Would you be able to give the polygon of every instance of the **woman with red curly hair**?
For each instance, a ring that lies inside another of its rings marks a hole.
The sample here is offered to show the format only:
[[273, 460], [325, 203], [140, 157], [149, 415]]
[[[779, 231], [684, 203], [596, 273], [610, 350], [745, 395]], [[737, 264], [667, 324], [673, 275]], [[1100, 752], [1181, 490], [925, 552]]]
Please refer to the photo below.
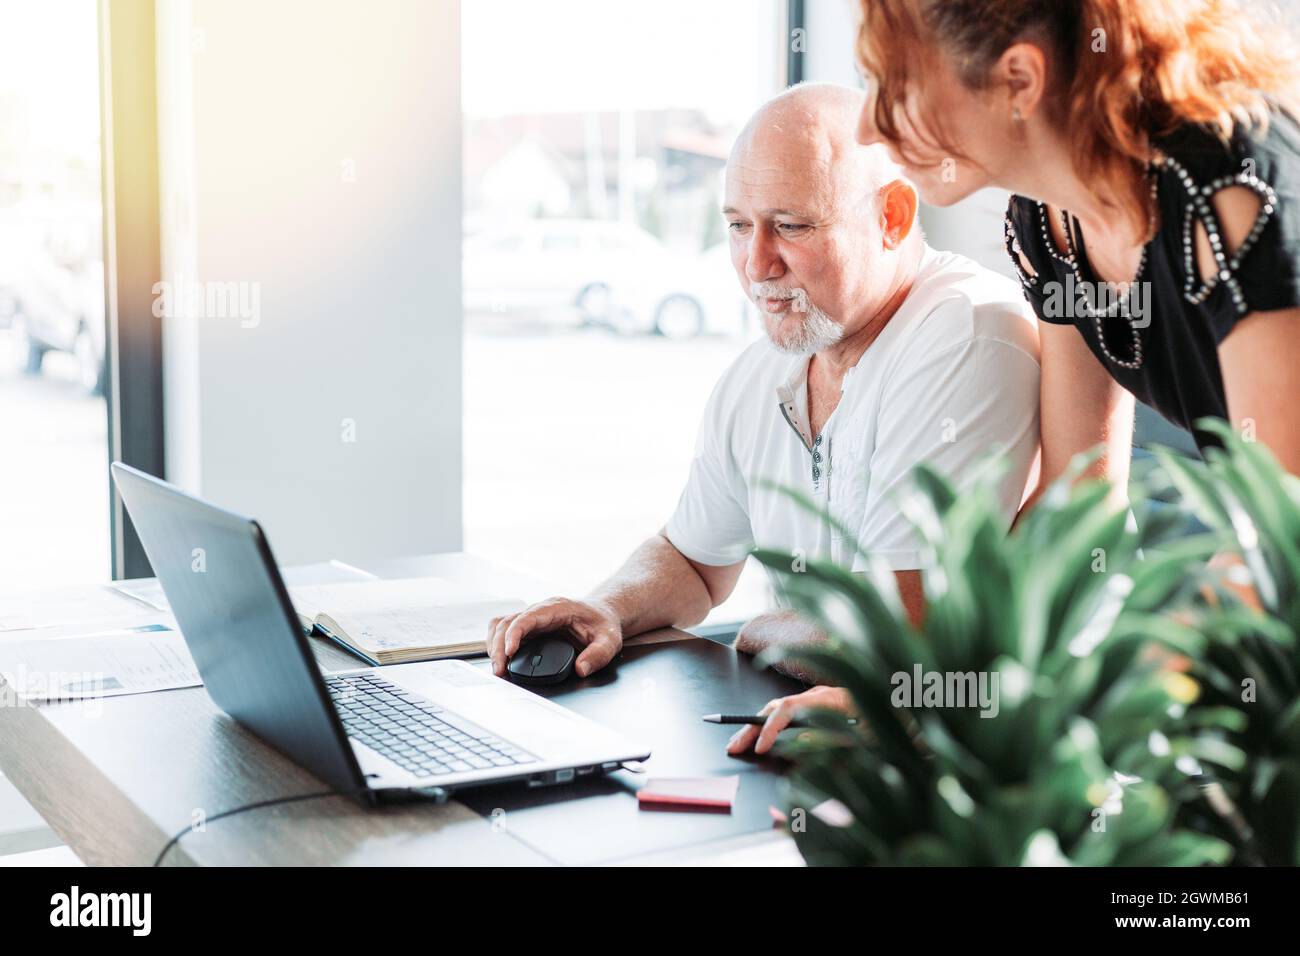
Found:
[[[1203, 416], [1218, 416], [1268, 445], [1291, 472], [1300, 473], [1300, 131], [1299, 55], [1284, 31], [1259, 25], [1229, 0], [862, 0], [857, 54], [870, 86], [857, 137], [863, 143], [884, 142], [929, 203], [947, 206], [988, 185], [1012, 190], [1005, 226], [1006, 246], [1040, 323], [1042, 345], [1041, 420], [1043, 451], [1041, 488], [1062, 473], [1073, 454], [1101, 444], [1106, 452], [1092, 470], [1122, 485], [1127, 478], [1135, 395], [1184, 429]], [[1192, 429], [1202, 448], [1214, 438]]]

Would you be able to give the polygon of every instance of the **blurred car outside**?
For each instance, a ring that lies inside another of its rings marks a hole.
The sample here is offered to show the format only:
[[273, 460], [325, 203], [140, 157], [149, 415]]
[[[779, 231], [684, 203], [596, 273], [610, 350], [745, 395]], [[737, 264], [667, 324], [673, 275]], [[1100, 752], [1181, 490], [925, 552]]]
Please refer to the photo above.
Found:
[[734, 336], [746, 334], [756, 318], [735, 277], [723, 242], [694, 256], [671, 252], [648, 232], [629, 222], [585, 219], [529, 219], [489, 228], [465, 238], [463, 265], [464, 303], [467, 313], [528, 316], [541, 321], [572, 326], [603, 326], [625, 334], [655, 334], [676, 339], [708, 334]]
[[0, 280], [0, 310], [6, 298], [12, 302], [10, 323], [18, 337], [20, 358], [27, 374], [40, 374], [46, 352], [67, 352], [76, 359], [80, 382], [93, 394], [102, 394], [105, 380], [105, 302], [100, 211], [97, 205], [43, 203], [14, 211], [6, 242], [14, 251], [13, 265]]

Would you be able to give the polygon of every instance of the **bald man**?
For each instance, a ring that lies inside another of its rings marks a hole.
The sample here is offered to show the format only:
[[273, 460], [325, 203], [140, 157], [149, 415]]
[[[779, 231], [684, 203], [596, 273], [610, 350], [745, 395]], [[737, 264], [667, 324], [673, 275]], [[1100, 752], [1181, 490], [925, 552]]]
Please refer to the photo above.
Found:
[[[759, 547], [784, 551], [796, 562], [828, 558], [857, 573], [866, 568], [865, 552], [894, 570], [903, 604], [915, 622], [923, 617], [922, 544], [897, 505], [915, 467], [924, 462], [961, 484], [977, 462], [999, 448], [1011, 463], [1000, 492], [1008, 526], [1018, 510], [1038, 448], [1039, 363], [1036, 328], [1016, 284], [962, 257], [929, 249], [916, 222], [917, 195], [880, 146], [857, 145], [853, 135], [864, 94], [830, 84], [795, 87], [764, 105], [741, 132], [728, 161], [723, 214], [728, 224], [732, 262], [741, 285], [761, 311], [768, 336], [746, 349], [718, 382], [705, 409], [687, 485], [665, 527], [638, 548], [618, 571], [584, 600], [556, 597], [492, 622], [487, 646], [498, 675], [529, 634], [567, 626], [584, 645], [575, 668], [583, 677], [608, 664], [621, 649], [624, 637], [662, 627], [695, 625], [731, 593], [750, 552]], [[742, 652], [825, 639], [787, 607], [779, 575], [772, 576], [778, 606], [746, 622], [735, 643]], [[768, 703], [766, 725], [743, 728], [728, 745], [729, 752], [766, 751], [800, 706], [847, 706], [847, 695], [837, 688], [815, 687], [804, 693]], [[767, 487], [767, 481], [798, 489], [837, 518], [834, 525]]]

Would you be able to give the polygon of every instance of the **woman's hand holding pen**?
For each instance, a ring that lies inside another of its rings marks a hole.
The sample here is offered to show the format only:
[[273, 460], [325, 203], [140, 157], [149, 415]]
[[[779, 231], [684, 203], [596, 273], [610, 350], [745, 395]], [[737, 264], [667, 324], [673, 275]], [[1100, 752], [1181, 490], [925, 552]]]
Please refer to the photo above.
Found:
[[727, 744], [727, 754], [736, 756], [752, 749], [755, 754], [764, 754], [770, 751], [780, 732], [788, 727], [798, 716], [801, 711], [816, 708], [831, 708], [853, 714], [851, 698], [846, 689], [827, 686], [815, 686], [801, 693], [771, 700], [758, 712], [758, 716], [767, 717], [766, 721], [760, 725], [748, 725], [741, 728]]

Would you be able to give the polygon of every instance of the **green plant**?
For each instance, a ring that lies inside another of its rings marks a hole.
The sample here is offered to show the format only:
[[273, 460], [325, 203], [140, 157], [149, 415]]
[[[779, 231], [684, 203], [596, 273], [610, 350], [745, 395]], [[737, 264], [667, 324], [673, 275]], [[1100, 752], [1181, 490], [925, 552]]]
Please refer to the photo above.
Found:
[[[1205, 464], [1188, 461], [1169, 451], [1157, 451], [1157, 457], [1191, 509], [1210, 527], [1226, 534], [1244, 564], [1253, 593], [1244, 597], [1231, 587], [1217, 587], [1214, 600], [1200, 607], [1197, 627], [1209, 638], [1204, 652], [1194, 661], [1194, 673], [1205, 689], [1197, 709], [1219, 708], [1239, 713], [1245, 726], [1232, 738], [1248, 758], [1242, 767], [1225, 775], [1225, 784], [1253, 833], [1251, 850], [1267, 864], [1300, 865], [1300, 479], [1286, 472], [1263, 444], [1246, 441], [1223, 422], [1206, 419], [1200, 426], [1219, 435], [1224, 447], [1207, 450]], [[1252, 597], [1257, 599], [1268, 617], [1254, 612]]]
[[[1212, 829], [1211, 815], [1182, 812], [1201, 801], [1191, 775], [1202, 763], [1239, 768], [1242, 756], [1224, 737], [1239, 724], [1232, 711], [1187, 708], [1199, 689], [1153, 641], [1193, 658], [1204, 650], [1204, 638], [1192, 627], [1160, 612], [1188, 601], [1199, 585], [1197, 570], [1221, 543], [1215, 535], [1173, 539], [1181, 514], [1136, 503], [1137, 529], [1109, 501], [1101, 483], [1070, 484], [1077, 470], [1050, 489], [1009, 535], [995, 493], [998, 474], [991, 468], [960, 494], [934, 471], [921, 466], [914, 475], [917, 493], [901, 503], [932, 554], [923, 577], [927, 608], [922, 628], [912, 627], [900, 603], [892, 573], [878, 566], [861, 575], [824, 561], [792, 566], [791, 555], [760, 550], [759, 559], [779, 572], [791, 603], [830, 635], [827, 644], [786, 652], [830, 683], [846, 688], [863, 720], [855, 726], [831, 710], [809, 715], [814, 727], [782, 748], [793, 761], [787, 807], [799, 849], [812, 864], [1093, 865], [1186, 865], [1227, 862], [1233, 847]], [[995, 717], [948, 697], [934, 706], [896, 696], [902, 673], [997, 675], [998, 705]], [[786, 491], [803, 507], [820, 510], [800, 494]]]

